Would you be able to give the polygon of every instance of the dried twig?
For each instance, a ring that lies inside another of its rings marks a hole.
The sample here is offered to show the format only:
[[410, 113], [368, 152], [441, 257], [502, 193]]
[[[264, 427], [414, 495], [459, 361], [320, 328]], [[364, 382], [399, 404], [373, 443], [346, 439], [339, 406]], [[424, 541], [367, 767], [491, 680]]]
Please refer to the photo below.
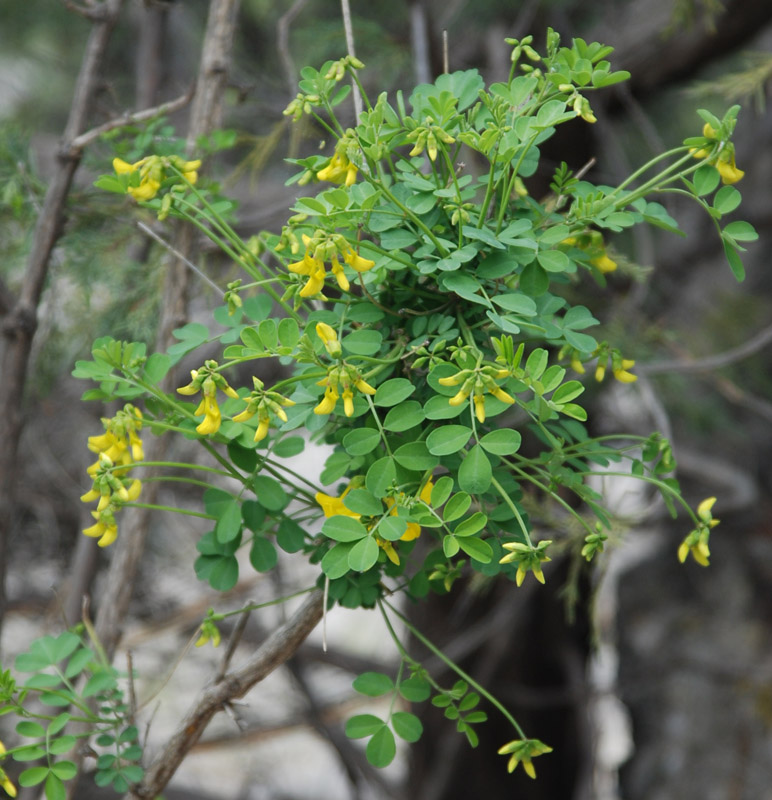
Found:
[[[355, 48], [350, 5], [349, 0], [341, 0], [341, 6], [347, 49], [348, 55], [355, 57]], [[360, 91], [356, 82], [352, 80], [352, 95], [354, 104], [356, 121], [361, 116], [363, 109], [363, 103]]]
[[254, 686], [290, 658], [321, 619], [323, 599], [321, 590], [314, 590], [298, 610], [286, 623], [274, 631], [252, 657], [241, 667], [225, 674], [220, 682], [211, 684], [204, 690], [194, 706], [180, 723], [177, 729], [149, 768], [143, 781], [128, 797], [148, 800], [157, 796], [167, 784], [188, 752], [197, 741], [212, 718], [224, 704], [242, 697]]

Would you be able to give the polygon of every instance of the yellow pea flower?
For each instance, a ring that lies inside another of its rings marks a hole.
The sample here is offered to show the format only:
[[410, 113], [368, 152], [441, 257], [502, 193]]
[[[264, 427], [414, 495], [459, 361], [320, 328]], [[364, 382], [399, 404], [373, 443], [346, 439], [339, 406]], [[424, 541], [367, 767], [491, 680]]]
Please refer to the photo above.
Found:
[[361, 515], [348, 509], [344, 503], [344, 499], [354, 486], [352, 481], [346, 488], [338, 498], [318, 491], [315, 496], [316, 501], [321, 507], [326, 518], [338, 515], [347, 516], [359, 520]]
[[314, 414], [321, 415], [330, 414], [334, 409], [338, 399], [339, 395], [336, 388], [329, 384], [326, 389], [322, 400], [314, 409]]
[[529, 777], [535, 780], [536, 774], [532, 762], [532, 758], [551, 752], [552, 748], [535, 739], [518, 739], [510, 742], [499, 748], [498, 753], [501, 755], [510, 755], [507, 767], [509, 773], [513, 772], [519, 764], [522, 764], [524, 770]]

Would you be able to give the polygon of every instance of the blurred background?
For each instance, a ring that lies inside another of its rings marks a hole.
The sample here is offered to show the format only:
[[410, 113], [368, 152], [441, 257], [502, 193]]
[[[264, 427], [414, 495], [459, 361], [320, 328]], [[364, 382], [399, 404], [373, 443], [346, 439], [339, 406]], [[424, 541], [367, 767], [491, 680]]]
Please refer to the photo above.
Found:
[[[367, 613], [331, 615], [330, 653], [311, 641], [266, 695], [249, 695], [257, 709], [238, 743], [239, 727], [222, 723], [166, 796], [261, 800], [345, 798], [584, 800], [772, 800], [772, 524], [772, 279], [767, 248], [772, 227], [772, 3], [745, 0], [352, 0], [353, 28], [367, 92], [409, 90], [443, 71], [443, 31], [450, 70], [478, 68], [487, 80], [505, 80], [510, 68], [506, 38], [532, 34], [541, 49], [546, 28], [614, 46], [611, 63], [633, 79], [591, 97], [597, 125], [571, 124], [542, 149], [542, 166], [527, 188], [541, 198], [561, 160], [577, 171], [594, 159], [588, 180], [613, 185], [654, 155], [702, 131], [697, 107], [721, 115], [731, 103], [742, 104], [735, 140], [743, 204], [738, 213], [761, 234], [745, 255], [746, 280], [735, 282], [709, 217], [685, 199], [661, 199], [689, 236], [638, 229], [611, 242], [620, 267], [604, 288], [589, 286], [611, 342], [638, 361], [636, 385], [591, 387], [590, 417], [596, 432], [659, 430], [671, 439], [689, 500], [717, 495], [711, 566], [679, 565], [674, 556], [685, 526], [619, 480], [604, 487], [626, 521], [615, 533], [620, 548], [592, 571], [569, 559], [551, 565], [547, 590], [470, 582], [460, 592], [415, 611], [421, 628], [512, 709], [530, 734], [552, 745], [555, 752], [537, 761], [538, 781], [507, 773], [497, 748], [511, 737], [491, 722], [474, 751], [434, 709], [420, 709], [427, 732], [390, 770], [376, 776], [341, 731], [352, 702], [350, 680], [356, 670], [391, 668]], [[139, 233], [128, 201], [91, 186], [123, 141], [134, 147], [186, 136], [186, 108], [141, 128], [117, 132], [86, 147], [67, 200], [64, 224], [50, 258], [20, 408], [0, 410], [19, 418], [20, 436], [5, 531], [6, 605], [0, 652], [4, 669], [35, 634], [59, 627], [86, 512], [78, 496], [87, 489], [85, 437], [97, 433], [104, 406], [79, 401], [86, 386], [69, 375], [98, 335], [155, 343], [162, 310], [165, 252]], [[280, 228], [299, 189], [284, 183], [294, 170], [286, 161], [322, 148], [324, 131], [283, 117], [301, 69], [346, 54], [338, 0], [241, 0], [223, 104], [223, 135], [209, 137], [208, 175], [238, 202], [237, 228], [245, 236]], [[91, 23], [56, 0], [5, 0], [0, 40], [0, 355], [11, 353], [20, 298], [46, 190], [51, 181]], [[92, 125], [184, 95], [195, 79], [209, 4], [203, 0], [127, 0], [111, 39], [89, 117]], [[187, 522], [154, 520], [123, 646], [147, 649], [147, 670], [157, 670], [161, 633], [182, 645], [213, 600], [191, 570], [195, 539]], [[174, 715], [209, 668], [197, 654], [169, 693], [164, 708]], [[203, 283], [193, 283], [188, 319], [207, 321], [214, 298]], [[194, 259], [224, 283], [236, 276], [200, 242]], [[236, 588], [229, 603], [277, 591], [266, 577]], [[98, 553], [88, 580], [98, 604], [101, 571], [111, 554]], [[266, 618], [251, 633], [256, 642], [276, 620]], [[164, 738], [162, 714], [153, 735]]]

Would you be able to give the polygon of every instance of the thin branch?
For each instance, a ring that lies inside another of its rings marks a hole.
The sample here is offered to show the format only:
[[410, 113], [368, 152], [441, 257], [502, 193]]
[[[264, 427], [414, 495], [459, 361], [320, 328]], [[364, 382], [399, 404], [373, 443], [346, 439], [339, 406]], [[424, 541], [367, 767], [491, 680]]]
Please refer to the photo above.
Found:
[[297, 88], [297, 73], [289, 46], [289, 31], [291, 24], [309, 0], [295, 0], [294, 4], [278, 19], [276, 27], [276, 46], [287, 82], [290, 97], [294, 96]]
[[320, 620], [322, 615], [323, 598], [321, 590], [314, 590], [286, 623], [274, 631], [246, 664], [236, 670], [225, 674], [220, 682], [211, 684], [204, 690], [194, 706], [180, 723], [175, 732], [149, 768], [143, 781], [128, 797], [149, 800], [161, 793], [188, 752], [198, 740], [212, 718], [225, 704], [242, 697], [255, 685], [288, 660], [296, 651]]
[[[341, 7], [348, 55], [355, 57], [355, 49], [350, 7], [349, 0], [341, 0]], [[359, 88], [355, 81], [352, 80], [352, 94], [355, 110], [355, 121], [358, 121], [363, 111], [363, 103]]]
[[223, 290], [191, 261], [170, 243], [157, 234], [147, 225], [139, 220], [137, 227], [157, 242], [176, 258], [183, 263], [212, 288], [221, 297], [225, 296]]
[[770, 325], [740, 345], [718, 354], [698, 359], [680, 359], [636, 365], [636, 371], [642, 374], [651, 375], [672, 372], [686, 373], [691, 372], [701, 372], [714, 370], [729, 366], [758, 352], [772, 341], [772, 325]]
[[192, 86], [185, 94], [175, 99], [135, 113], [128, 113], [110, 120], [84, 133], [72, 140], [69, 151], [73, 154], [80, 152], [90, 143], [104, 134], [117, 128], [148, 121], [156, 117], [176, 111], [186, 106], [193, 97], [194, 87]]

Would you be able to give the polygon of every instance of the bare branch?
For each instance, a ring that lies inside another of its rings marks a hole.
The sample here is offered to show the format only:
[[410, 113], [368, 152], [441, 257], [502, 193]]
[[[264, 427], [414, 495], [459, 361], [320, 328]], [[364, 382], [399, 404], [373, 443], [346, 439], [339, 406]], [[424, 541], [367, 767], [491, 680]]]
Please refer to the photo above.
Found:
[[278, 53], [287, 81], [290, 97], [295, 95], [297, 81], [297, 71], [289, 47], [289, 31], [291, 24], [309, 0], [296, 0], [293, 4], [279, 19], [276, 26], [276, 44]]
[[[341, 0], [341, 7], [348, 55], [355, 57], [355, 48], [349, 0]], [[362, 98], [357, 84], [352, 78], [352, 94], [355, 111], [355, 119], [358, 120], [362, 113], [363, 109]]]
[[286, 623], [274, 631], [246, 664], [236, 670], [226, 673], [220, 682], [211, 684], [205, 689], [195, 705], [183, 719], [163, 750], [158, 755], [148, 770], [142, 784], [127, 797], [145, 799], [153, 798], [162, 791], [190, 749], [195, 744], [214, 715], [227, 703], [244, 696], [251, 688], [284, 663], [291, 657], [317, 624], [322, 616], [323, 599], [321, 590], [314, 590], [297, 611]]
[[772, 341], [772, 325], [770, 325], [740, 345], [718, 354], [698, 359], [681, 359], [637, 365], [635, 370], [642, 374], [651, 375], [671, 372], [701, 372], [714, 370], [729, 366], [758, 352]]
[[137, 112], [124, 114], [111, 120], [84, 133], [72, 140], [69, 147], [72, 155], [77, 154], [93, 141], [111, 130], [128, 125], [141, 123], [162, 115], [174, 112], [186, 106], [192, 100], [194, 87], [191, 87], [185, 94], [171, 101]]

